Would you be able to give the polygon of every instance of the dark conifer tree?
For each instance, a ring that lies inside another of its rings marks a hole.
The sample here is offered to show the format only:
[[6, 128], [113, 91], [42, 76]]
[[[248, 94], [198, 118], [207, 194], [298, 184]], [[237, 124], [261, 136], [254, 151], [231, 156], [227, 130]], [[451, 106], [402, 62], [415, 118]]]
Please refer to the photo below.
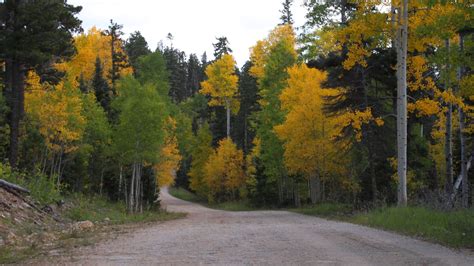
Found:
[[239, 80], [239, 86], [240, 108], [234, 123], [234, 139], [236, 143], [244, 152], [246, 155], [251, 149], [251, 145], [255, 135], [254, 129], [250, 126], [251, 122], [252, 113], [258, 110], [258, 94], [257, 92], [258, 88], [256, 78], [250, 75], [249, 71], [252, 65], [251, 61], [247, 61], [242, 68]]
[[165, 47], [163, 53], [166, 60], [167, 69], [169, 73], [169, 79], [170, 87], [169, 94], [172, 99], [175, 103], [179, 103], [191, 95], [186, 87], [187, 83], [187, 65], [186, 56], [184, 52], [178, 50], [171, 47]]
[[280, 18], [282, 22], [280, 23], [283, 25], [290, 25], [294, 24], [293, 15], [291, 11], [291, 7], [293, 2], [293, 0], [284, 0], [283, 4], [283, 8], [284, 9], [280, 10], [281, 14], [282, 14]]
[[135, 76], [138, 63], [138, 58], [142, 56], [150, 54], [151, 52], [148, 46], [148, 44], [144, 37], [141, 35], [140, 31], [134, 31], [136, 32], [132, 33], [128, 39], [125, 44], [125, 49], [127, 53], [130, 64], [133, 67], [134, 71]]
[[189, 95], [188, 97], [193, 95], [199, 91], [200, 87], [200, 82], [204, 80], [203, 79], [202, 71], [198, 57], [194, 54], [190, 54], [187, 65], [187, 82], [186, 86], [188, 90]]
[[[89, 87], [85, 79], [84, 80], [84, 76], [82, 72], [79, 78], [79, 88], [82, 93], [86, 93], [85, 94], [89, 92]], [[96, 64], [97, 66], [97, 61]]]
[[70, 5], [63, 1], [37, 1], [15, 0], [0, 1], [0, 61], [5, 62], [6, 68], [5, 89], [10, 112], [9, 120], [10, 128], [10, 136], [9, 159], [11, 166], [16, 167], [18, 162], [19, 130], [24, 111], [24, 92], [26, 72], [34, 68], [41, 74], [43, 69], [51, 69], [51, 64], [55, 62], [72, 56], [75, 51], [72, 40], [73, 33], [82, 31], [81, 22], [76, 16], [83, 7]]
[[128, 66], [128, 63], [124, 51], [124, 47], [120, 47], [124, 44], [121, 39], [124, 33], [122, 31], [123, 26], [114, 22], [113, 20], [110, 20], [110, 24], [108, 29], [104, 32], [111, 37], [110, 43], [111, 49], [112, 67], [109, 74], [110, 79], [112, 83], [112, 91], [115, 96], [116, 92], [116, 82], [120, 77], [120, 70]]
[[229, 46], [229, 42], [227, 38], [228, 37], [223, 36], [221, 37], [216, 38], [217, 42], [213, 44], [214, 50], [214, 55], [215, 59], [219, 59], [222, 55], [231, 53], [233, 52], [231, 48]]
[[94, 91], [97, 100], [107, 113], [110, 114], [111, 91], [107, 82], [103, 75], [103, 67], [101, 61], [99, 57], [96, 58], [95, 68], [95, 72], [92, 81], [92, 87]]

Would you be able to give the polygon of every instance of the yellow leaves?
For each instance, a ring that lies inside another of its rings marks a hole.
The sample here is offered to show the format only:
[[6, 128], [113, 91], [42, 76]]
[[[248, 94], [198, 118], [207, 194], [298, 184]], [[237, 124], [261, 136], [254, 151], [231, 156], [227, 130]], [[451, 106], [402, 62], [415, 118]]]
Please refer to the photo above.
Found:
[[313, 35], [315, 37], [311, 46], [311, 54], [319, 56], [327, 56], [330, 52], [340, 51], [342, 48], [340, 40], [337, 38], [339, 37], [337, 32], [334, 28], [326, 27], [325, 28], [316, 30]]
[[[83, 33], [75, 37], [74, 41], [77, 52], [75, 56], [70, 61], [57, 64], [56, 67], [58, 70], [67, 72], [68, 76], [68, 80], [74, 84], [81, 75], [82, 73], [84, 80], [91, 80], [94, 75], [96, 58], [100, 58], [104, 71], [104, 77], [111, 83], [107, 73], [110, 73], [112, 66], [111, 43], [111, 37], [103, 34], [103, 32], [95, 27], [93, 27], [87, 33]], [[121, 70], [123, 76], [133, 73], [131, 67], [129, 67]], [[122, 44], [117, 42], [115, 49], [121, 50]]]
[[278, 45], [283, 45], [288, 52], [296, 59], [297, 55], [295, 48], [296, 44], [296, 39], [294, 31], [291, 25], [280, 25], [271, 31], [269, 35], [266, 39], [258, 41], [255, 46], [251, 48], [251, 53], [250, 57], [253, 65], [250, 70], [250, 74], [256, 78], [261, 79], [264, 75], [265, 66], [268, 60], [268, 57], [273, 49]]
[[159, 163], [154, 166], [157, 182], [160, 187], [167, 186], [174, 184], [176, 173], [182, 158], [179, 152], [178, 146], [178, 142], [177, 138], [175, 134], [176, 126], [176, 121], [171, 117], [169, 117], [167, 122], [165, 131], [166, 131], [165, 143], [161, 150]]
[[267, 49], [266, 45], [267, 45], [266, 41], [260, 41], [262, 40], [258, 41], [256, 45], [250, 49], [251, 53], [250, 58], [253, 64], [249, 71], [252, 76], [256, 78], [262, 78], [264, 75], [264, 69], [267, 51]]
[[427, 116], [438, 115], [441, 111], [441, 107], [439, 106], [439, 102], [427, 98], [423, 98], [418, 100], [414, 103], [409, 103], [407, 108], [410, 113], [415, 113], [416, 111], [416, 116], [418, 117]]
[[225, 194], [230, 194], [234, 200], [235, 198], [235, 194], [238, 190], [242, 191], [246, 183], [246, 176], [244, 170], [244, 163], [243, 152], [237, 149], [237, 147], [229, 137], [219, 142], [219, 147], [210, 156], [205, 166], [205, 180], [209, 189], [208, 199], [212, 201], [219, 197], [225, 196]]
[[364, 124], [368, 124], [373, 121], [377, 126], [383, 126], [384, 123], [382, 119], [378, 117], [374, 117], [372, 113], [372, 109], [369, 107], [364, 110], [360, 110], [350, 111], [344, 113], [338, 117], [339, 122], [338, 123], [342, 128], [351, 127], [355, 134], [356, 140], [360, 142], [362, 139], [362, 127]]
[[425, 73], [429, 70], [428, 67], [428, 63], [424, 57], [420, 55], [415, 56], [409, 56], [407, 59], [407, 73], [408, 87], [410, 91], [416, 91], [421, 90], [428, 91], [432, 91], [436, 89], [436, 86], [433, 80], [429, 77], [425, 77]]
[[367, 67], [367, 63], [365, 59], [367, 57], [370, 55], [369, 51], [363, 48], [360, 44], [354, 43], [349, 46], [349, 53], [347, 54], [347, 58], [343, 63], [343, 65], [344, 69], [348, 70], [355, 66], [357, 64], [363, 66], [364, 68]]
[[201, 82], [202, 88], [200, 91], [201, 94], [209, 95], [213, 98], [209, 101], [209, 106], [227, 106], [229, 103], [234, 113], [238, 112], [239, 106], [238, 101], [235, 99], [237, 91], [238, 76], [235, 73], [235, 61], [232, 55], [226, 54], [206, 68], [206, 73], [208, 80]]
[[354, 18], [349, 22], [348, 26], [339, 29], [335, 29], [336, 36], [335, 39], [342, 43], [345, 43], [348, 49], [346, 60], [343, 63], [343, 67], [347, 70], [349, 70], [358, 64], [363, 67], [367, 67], [366, 59], [370, 55], [370, 51], [378, 47], [385, 46], [389, 39], [385, 33], [390, 31], [390, 25], [387, 21], [387, 13], [373, 13], [370, 8], [359, 8], [356, 13]]
[[328, 167], [332, 164], [331, 157], [337, 149], [330, 136], [334, 134], [336, 128], [335, 124], [336, 120], [327, 118], [323, 112], [323, 107], [324, 103], [323, 96], [333, 93], [337, 93], [337, 90], [326, 90], [321, 88], [321, 83], [326, 79], [326, 73], [320, 71], [316, 69], [311, 69], [303, 64], [298, 66], [294, 66], [288, 69], [289, 78], [288, 81], [288, 87], [284, 89], [280, 97], [282, 109], [288, 112], [284, 123], [275, 127], [274, 130], [279, 138], [284, 142], [285, 151], [284, 156], [285, 165], [291, 174], [302, 174], [308, 178], [316, 173], [328, 172]]
[[25, 112], [32, 118], [38, 122], [39, 126], [39, 132], [44, 138], [49, 149], [55, 152], [63, 152], [67, 153], [76, 150], [78, 142], [82, 137], [86, 121], [85, 117], [82, 114], [82, 101], [80, 92], [65, 81], [54, 87], [46, 83], [41, 85], [38, 75], [31, 70], [27, 76], [27, 84], [25, 96]]

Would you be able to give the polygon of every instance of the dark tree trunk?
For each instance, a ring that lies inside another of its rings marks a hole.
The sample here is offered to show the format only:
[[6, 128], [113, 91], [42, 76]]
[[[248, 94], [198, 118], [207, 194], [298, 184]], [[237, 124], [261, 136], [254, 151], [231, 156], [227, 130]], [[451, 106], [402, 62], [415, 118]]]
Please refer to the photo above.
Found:
[[9, 81], [11, 84], [11, 96], [9, 100], [10, 109], [11, 113], [10, 120], [10, 138], [9, 161], [11, 166], [16, 168], [18, 164], [19, 143], [20, 127], [20, 123], [23, 116], [24, 108], [24, 98], [25, 76], [25, 72], [23, 66], [19, 62], [12, 60], [10, 64], [11, 81]]

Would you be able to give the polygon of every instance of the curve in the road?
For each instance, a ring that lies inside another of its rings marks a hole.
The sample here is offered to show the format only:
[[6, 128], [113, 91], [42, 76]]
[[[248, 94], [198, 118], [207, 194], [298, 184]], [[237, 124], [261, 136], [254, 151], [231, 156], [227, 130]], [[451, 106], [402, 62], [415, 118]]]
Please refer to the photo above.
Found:
[[182, 219], [145, 227], [112, 240], [100, 243], [95, 246], [78, 249], [72, 255], [49, 258], [60, 263], [73, 263], [101, 265], [108, 264], [147, 264], [186, 265], [206, 264], [229, 265], [254, 264], [275, 265], [474, 265], [474, 256], [466, 251], [457, 251], [434, 244], [383, 231], [347, 223], [338, 222], [281, 211], [228, 212], [206, 208], [200, 205], [176, 199], [163, 188], [162, 193], [162, 203], [170, 211], [187, 212], [188, 216]]

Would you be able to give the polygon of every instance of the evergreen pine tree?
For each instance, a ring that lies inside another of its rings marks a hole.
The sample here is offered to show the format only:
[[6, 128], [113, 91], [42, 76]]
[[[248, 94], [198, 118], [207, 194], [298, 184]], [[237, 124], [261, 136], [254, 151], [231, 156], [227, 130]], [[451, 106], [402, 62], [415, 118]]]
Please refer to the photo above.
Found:
[[229, 46], [229, 42], [227, 38], [228, 37], [223, 36], [221, 37], [216, 38], [217, 42], [213, 44], [214, 50], [214, 56], [217, 61], [218, 58], [219, 60], [222, 55], [232, 53], [232, 49]]
[[250, 75], [249, 71], [252, 66], [252, 62], [247, 61], [242, 68], [239, 79], [239, 84], [238, 91], [239, 89], [240, 107], [239, 112], [235, 118], [234, 127], [234, 139], [236, 143], [244, 152], [246, 155], [251, 149], [251, 143], [255, 136], [255, 132], [251, 125], [251, 117], [253, 112], [258, 111], [259, 106], [257, 101], [258, 99], [258, 87], [256, 78]]
[[104, 32], [111, 37], [110, 41], [111, 49], [112, 67], [109, 74], [110, 79], [112, 83], [112, 92], [116, 95], [116, 82], [120, 77], [120, 70], [128, 66], [127, 60], [123, 47], [119, 47], [122, 45], [121, 37], [125, 34], [122, 31], [123, 25], [118, 24], [111, 20], [110, 21], [109, 29]]
[[280, 10], [281, 14], [282, 14], [280, 18], [282, 22], [281, 25], [291, 25], [294, 23], [292, 11], [291, 13], [291, 6], [293, 2], [293, 0], [284, 0], [283, 4], [283, 8], [284, 9]]
[[94, 91], [97, 100], [107, 113], [110, 115], [110, 110], [111, 112], [110, 105], [111, 99], [110, 94], [111, 94], [109, 86], [106, 80], [103, 76], [103, 67], [101, 61], [99, 57], [97, 57], [96, 60], [95, 67], [95, 71], [92, 82], [92, 87]]
[[134, 31], [136, 32], [132, 33], [128, 39], [125, 44], [125, 49], [127, 53], [130, 63], [134, 70], [134, 74], [136, 75], [136, 71], [138, 63], [138, 58], [142, 56], [150, 54], [151, 52], [148, 46], [148, 44], [144, 37], [141, 35], [140, 31]]
[[83, 7], [68, 4], [64, 1], [42, 1], [8, 0], [0, 2], [0, 61], [5, 62], [6, 70], [5, 88], [7, 101], [11, 113], [9, 121], [10, 127], [10, 136], [9, 159], [11, 166], [16, 167], [18, 162], [18, 155], [20, 124], [24, 111], [24, 98], [25, 76], [28, 70], [35, 68], [39, 74], [45, 69], [49, 69], [50, 65], [55, 62], [72, 56], [75, 51], [72, 40], [73, 33], [81, 31], [81, 22], [76, 16]]

